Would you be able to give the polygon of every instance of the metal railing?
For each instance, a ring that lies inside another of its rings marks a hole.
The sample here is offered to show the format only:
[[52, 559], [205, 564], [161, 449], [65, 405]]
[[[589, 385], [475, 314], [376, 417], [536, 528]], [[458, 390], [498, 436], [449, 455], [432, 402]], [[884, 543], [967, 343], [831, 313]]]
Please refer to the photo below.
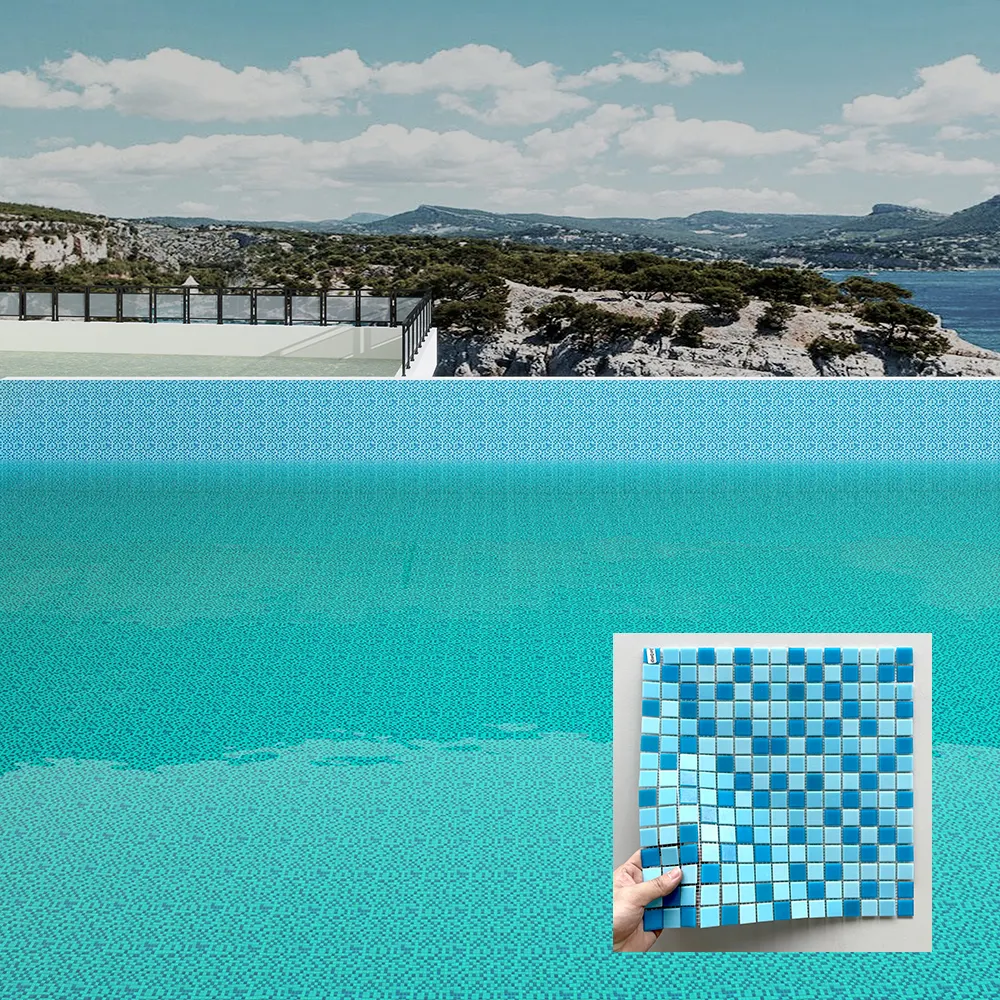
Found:
[[402, 324], [402, 359], [401, 374], [404, 378], [408, 368], [412, 364], [432, 325], [433, 296], [431, 292], [426, 292], [409, 314]]
[[[404, 333], [404, 368], [413, 355], [406, 352], [406, 340], [424, 321], [416, 322], [418, 314], [429, 313], [430, 296], [377, 296], [357, 290], [331, 289], [317, 293], [264, 288], [226, 288], [209, 290], [187, 287], [153, 287], [144, 289], [97, 287], [76, 290], [0, 288], [0, 320], [63, 320], [156, 323], [196, 323], [268, 325], [307, 325], [402, 326]], [[417, 348], [430, 325], [428, 314], [425, 330], [419, 335]]]

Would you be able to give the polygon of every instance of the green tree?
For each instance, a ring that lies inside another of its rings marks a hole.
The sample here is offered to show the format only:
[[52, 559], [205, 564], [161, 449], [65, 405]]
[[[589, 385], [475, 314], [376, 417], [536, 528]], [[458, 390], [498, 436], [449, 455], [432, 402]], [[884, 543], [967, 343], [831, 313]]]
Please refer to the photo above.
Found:
[[671, 309], [665, 307], [659, 314], [650, 329], [651, 336], [657, 342], [657, 354], [662, 355], [665, 344], [674, 334], [676, 327], [676, 313]]
[[924, 360], [939, 356], [945, 352], [949, 345], [948, 338], [937, 330], [937, 318], [929, 312], [911, 304], [892, 299], [866, 302], [857, 313], [863, 321], [873, 325], [882, 344], [899, 354]]
[[885, 301], [889, 302], [912, 298], [912, 292], [894, 283], [879, 281], [861, 276], [853, 276], [846, 279], [839, 284], [841, 296], [852, 302], [863, 303]]
[[680, 345], [692, 347], [704, 347], [704, 339], [703, 332], [706, 326], [705, 310], [693, 310], [684, 314], [677, 325], [677, 333], [676, 340]]
[[757, 331], [763, 333], [779, 333], [785, 330], [789, 320], [795, 316], [795, 307], [788, 302], [778, 301], [769, 304], [758, 319], [756, 326]]
[[693, 294], [696, 300], [707, 306], [710, 317], [714, 322], [724, 325], [738, 321], [740, 311], [748, 305], [749, 297], [740, 289], [731, 285], [717, 284], [703, 287]]

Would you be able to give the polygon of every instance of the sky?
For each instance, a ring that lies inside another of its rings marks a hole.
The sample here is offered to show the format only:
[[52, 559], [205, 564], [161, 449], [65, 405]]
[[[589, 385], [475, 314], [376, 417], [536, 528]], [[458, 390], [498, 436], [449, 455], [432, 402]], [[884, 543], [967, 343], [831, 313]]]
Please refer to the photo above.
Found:
[[879, 201], [953, 212], [1000, 193], [1000, 0], [841, 0], [836, 5], [808, 0], [703, 0], [685, 5], [668, 0], [506, 0], [502, 3], [381, 0], [377, 5], [307, 0], [173, 0], [168, 4], [115, 0], [34, 0], [6, 13], [0, 40], [0, 198], [125, 216], [190, 215], [249, 220], [320, 220], [364, 212], [391, 214], [426, 204], [505, 211], [589, 216], [678, 217], [705, 210], [865, 214]]

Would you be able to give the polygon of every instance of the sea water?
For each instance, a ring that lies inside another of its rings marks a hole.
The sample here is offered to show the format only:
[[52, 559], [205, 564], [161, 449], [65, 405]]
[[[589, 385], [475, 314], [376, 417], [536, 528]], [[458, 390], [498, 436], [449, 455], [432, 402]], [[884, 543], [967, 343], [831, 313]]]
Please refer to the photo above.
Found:
[[851, 275], [871, 277], [875, 280], [894, 282], [914, 292], [911, 302], [942, 317], [945, 328], [953, 329], [965, 340], [984, 348], [1000, 352], [1000, 269], [965, 271], [886, 271], [870, 274], [865, 271], [829, 271], [824, 273], [833, 280], [840, 281]]
[[[0, 466], [0, 610], [4, 679], [0, 713], [0, 996], [7, 998], [244, 998], [879, 998], [995, 997], [1000, 979], [1000, 917], [994, 905], [1000, 845], [1000, 469], [993, 465], [673, 465], [119, 466]], [[934, 955], [744, 954], [737, 975], [726, 955], [610, 954], [612, 843], [612, 635], [616, 632], [703, 631], [928, 631], [934, 638]]]

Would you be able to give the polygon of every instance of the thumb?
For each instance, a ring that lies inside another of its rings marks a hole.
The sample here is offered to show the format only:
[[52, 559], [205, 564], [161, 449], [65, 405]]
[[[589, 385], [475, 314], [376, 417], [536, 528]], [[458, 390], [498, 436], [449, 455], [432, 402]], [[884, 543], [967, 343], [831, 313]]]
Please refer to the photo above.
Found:
[[662, 874], [656, 878], [634, 885], [633, 896], [644, 905], [658, 898], [668, 896], [678, 886], [682, 878], [681, 868], [675, 868], [670, 871]]

